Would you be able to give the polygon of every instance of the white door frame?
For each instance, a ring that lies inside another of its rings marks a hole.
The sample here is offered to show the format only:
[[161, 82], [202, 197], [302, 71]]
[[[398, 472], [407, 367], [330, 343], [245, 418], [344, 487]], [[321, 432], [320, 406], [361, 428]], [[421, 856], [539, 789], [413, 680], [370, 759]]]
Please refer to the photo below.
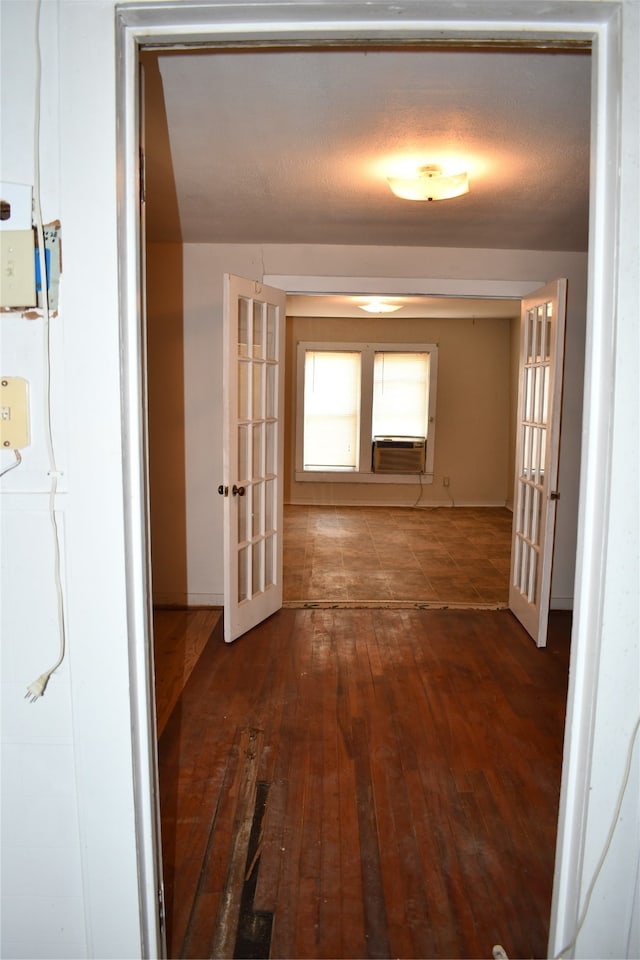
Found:
[[118, 165], [122, 175], [118, 181], [120, 291], [127, 586], [137, 826], [142, 922], [147, 957], [162, 952], [158, 902], [159, 876], [159, 839], [157, 831], [153, 672], [150, 656], [149, 588], [150, 573], [145, 442], [145, 394], [139, 294], [140, 256], [138, 145], [138, 60], [140, 47], [153, 43], [174, 44], [227, 40], [392, 38], [400, 40], [439, 38], [533, 40], [540, 37], [589, 39], [593, 42], [592, 132], [588, 288], [583, 423], [574, 616], [561, 797], [549, 951], [553, 957], [575, 934], [586, 828], [587, 801], [593, 749], [593, 715], [597, 688], [611, 462], [614, 353], [616, 302], [617, 219], [619, 214], [618, 173], [620, 122], [617, 110], [620, 80], [620, 1], [595, 0], [585, 3], [562, 0], [520, 0], [516, 28], [512, 6], [489, 0], [454, 6], [451, 20], [443, 20], [440, 0], [404, 0], [403, 5], [390, 7], [386, 0], [318, 0], [312, 5], [302, 2], [247, 4], [239, 0], [212, 0], [204, 5], [129, 3], [116, 8]]

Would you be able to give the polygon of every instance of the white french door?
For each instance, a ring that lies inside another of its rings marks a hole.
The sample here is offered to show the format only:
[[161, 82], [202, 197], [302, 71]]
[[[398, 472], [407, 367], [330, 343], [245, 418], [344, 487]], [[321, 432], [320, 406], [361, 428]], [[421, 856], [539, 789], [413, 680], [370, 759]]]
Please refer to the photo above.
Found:
[[557, 489], [567, 280], [560, 279], [551, 282], [522, 301], [514, 504], [509, 606], [539, 647], [546, 646], [551, 581], [556, 505], [560, 495]]
[[225, 282], [223, 355], [224, 403], [224, 481], [218, 491], [224, 498], [224, 546], [225, 568], [224, 597], [224, 635], [226, 643], [232, 641], [282, 607], [283, 452], [284, 351], [286, 295], [283, 291], [226, 273]]

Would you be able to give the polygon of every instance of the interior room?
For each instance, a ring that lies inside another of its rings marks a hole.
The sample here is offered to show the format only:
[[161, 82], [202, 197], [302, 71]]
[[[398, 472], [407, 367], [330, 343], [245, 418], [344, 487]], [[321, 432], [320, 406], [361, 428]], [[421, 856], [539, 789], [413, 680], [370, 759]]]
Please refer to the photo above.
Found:
[[[158, 603], [222, 604], [224, 572], [221, 550], [222, 504], [209, 494], [224, 478], [221, 444], [222, 383], [215, 359], [221, 352], [222, 279], [226, 271], [282, 286], [288, 294], [284, 502], [414, 504], [416, 484], [300, 483], [295, 478], [295, 343], [303, 336], [346, 339], [355, 327], [381, 339], [395, 329], [408, 342], [429, 336], [443, 339], [445, 378], [440, 377], [433, 476], [424, 478], [421, 505], [512, 506], [514, 475], [519, 300], [548, 280], [561, 275], [569, 279], [562, 416], [561, 499], [557, 506], [552, 605], [570, 609], [574, 575], [586, 291], [590, 96], [588, 51], [451, 52], [445, 49], [393, 51], [368, 47], [364, 50], [144, 53], [149, 426], [154, 601]], [[392, 196], [384, 171], [425, 151], [465, 159], [470, 179], [469, 194], [437, 203], [411, 203]], [[389, 318], [364, 314], [359, 306], [371, 295], [386, 296], [402, 307]], [[477, 349], [491, 355], [491, 367], [472, 363]], [[498, 97], [497, 90], [508, 82], [510, 97]], [[569, 177], [572, 190], [559, 186]]]
[[[226, 403], [223, 393], [220, 293], [225, 271], [274, 284], [286, 292], [285, 370], [283, 608], [297, 608], [422, 609], [502, 610], [507, 617], [516, 445], [522, 298], [548, 280], [570, 274], [562, 439], [563, 500], [558, 515], [551, 603], [556, 717], [564, 714], [575, 538], [588, 208], [590, 61], [588, 49], [533, 51], [398, 49], [157, 52], [145, 54], [145, 166], [151, 539], [165, 870], [170, 951], [191, 957], [215, 944], [230, 921], [220, 913], [198, 920], [203, 902], [181, 852], [179, 812], [194, 788], [179, 768], [191, 766], [189, 723], [201, 732], [206, 722], [196, 711], [209, 650], [220, 643], [224, 566], [217, 487], [234, 481], [223, 469], [220, 422]], [[364, 341], [409, 350], [427, 342], [437, 349], [437, 383], [428, 425], [432, 462], [419, 476], [365, 477], [306, 470], [302, 460], [300, 344], [342, 349]], [[426, 150], [439, 162], [466, 161], [470, 180], [468, 195], [433, 203], [412, 203], [392, 197], [384, 173]], [[449, 914], [440, 941], [416, 937], [413, 946], [382, 936], [387, 950], [480, 949]], [[313, 949], [301, 933], [286, 932], [280, 928], [257, 948], [237, 941], [223, 945], [235, 957], [256, 949], [311, 957]], [[554, 802], [545, 840], [550, 858], [541, 870], [541, 916], [549, 909]], [[314, 648], [312, 623], [280, 624]], [[293, 909], [292, 890], [281, 878], [276, 913]], [[552, 777], [545, 787], [553, 798], [559, 786], [557, 726]], [[520, 934], [543, 949], [545, 921]], [[558, 164], [570, 168], [574, 191], [560, 191]], [[287, 829], [270, 814], [265, 836]], [[212, 850], [201, 840], [202, 871]], [[189, 821], [209, 822], [201, 808]], [[372, 297], [385, 301], [364, 312]], [[358, 937], [345, 921], [344, 937]], [[233, 770], [229, 757], [215, 762]], [[458, 669], [466, 669], [462, 644]]]

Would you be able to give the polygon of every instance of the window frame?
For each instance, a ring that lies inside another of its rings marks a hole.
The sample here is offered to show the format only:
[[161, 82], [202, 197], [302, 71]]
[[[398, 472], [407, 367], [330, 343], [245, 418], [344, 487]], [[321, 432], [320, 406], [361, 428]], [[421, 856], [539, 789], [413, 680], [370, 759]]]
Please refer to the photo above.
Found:
[[[433, 483], [434, 469], [438, 356], [438, 343], [379, 342], [299, 341], [297, 345], [296, 370], [296, 404], [294, 476], [296, 482], [368, 483], [415, 483], [418, 478], [423, 485]], [[374, 359], [377, 352], [414, 353], [429, 353], [429, 391], [425, 467], [421, 474], [382, 474], [373, 472], [371, 452], [374, 374]], [[360, 406], [360, 426], [358, 468], [354, 470], [348, 468], [327, 470], [304, 469], [303, 460], [305, 354], [309, 351], [357, 353], [361, 355]]]

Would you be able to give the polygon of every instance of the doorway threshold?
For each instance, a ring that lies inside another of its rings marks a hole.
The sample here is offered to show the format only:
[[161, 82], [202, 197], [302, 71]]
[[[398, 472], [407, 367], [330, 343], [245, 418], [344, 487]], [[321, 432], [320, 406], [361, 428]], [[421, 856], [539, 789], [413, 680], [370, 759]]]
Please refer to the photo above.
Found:
[[283, 602], [282, 607], [286, 609], [429, 609], [444, 610], [448, 609], [461, 610], [497, 610], [508, 609], [508, 602], [484, 602], [480, 601], [462, 602], [451, 602], [436, 600], [427, 601], [423, 600], [386, 600], [382, 599], [364, 600], [291, 600]]

